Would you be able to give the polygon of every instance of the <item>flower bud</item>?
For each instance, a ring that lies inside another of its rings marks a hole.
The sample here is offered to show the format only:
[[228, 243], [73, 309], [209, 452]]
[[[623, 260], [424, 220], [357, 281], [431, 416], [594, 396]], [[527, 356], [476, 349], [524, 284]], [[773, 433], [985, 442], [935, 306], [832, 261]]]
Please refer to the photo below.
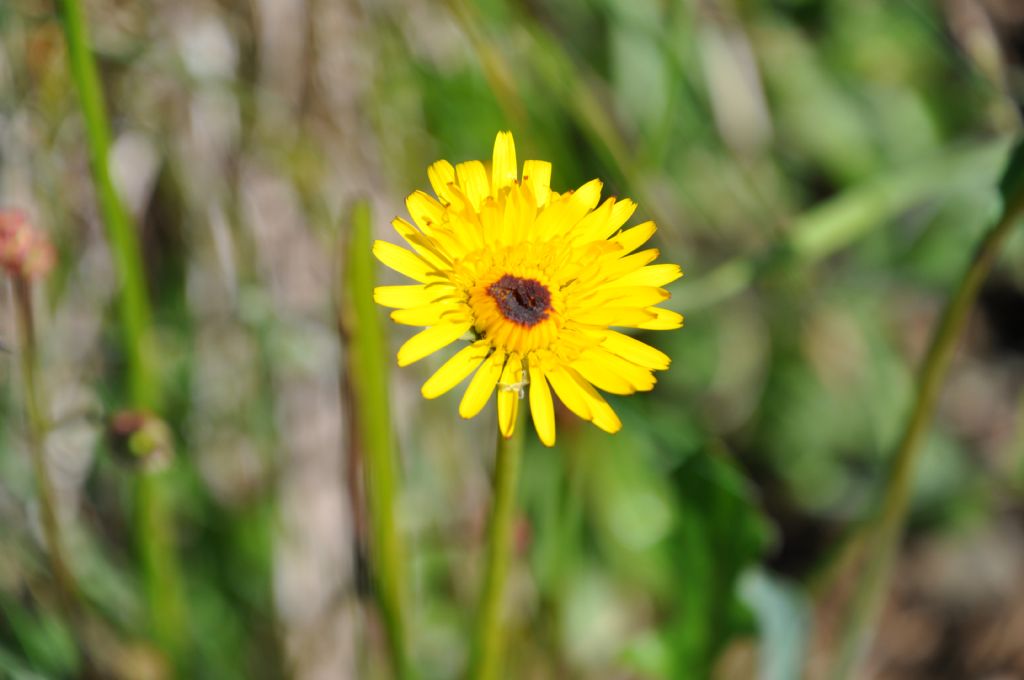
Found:
[[124, 410], [115, 413], [111, 419], [108, 431], [108, 436], [112, 450], [117, 458], [132, 465], [140, 466], [144, 471], [153, 472], [165, 469], [170, 463], [174, 455], [172, 434], [167, 424], [157, 416], [144, 410]]
[[12, 277], [31, 279], [45, 276], [54, 266], [56, 259], [56, 253], [47, 236], [41, 231], [32, 227], [25, 215], [16, 209], [0, 210], [0, 266]]

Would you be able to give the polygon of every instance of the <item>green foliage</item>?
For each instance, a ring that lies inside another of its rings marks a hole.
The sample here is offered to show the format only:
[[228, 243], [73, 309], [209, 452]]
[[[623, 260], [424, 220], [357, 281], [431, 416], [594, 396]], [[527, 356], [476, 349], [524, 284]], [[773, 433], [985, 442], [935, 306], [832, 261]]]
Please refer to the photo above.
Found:
[[671, 672], [664, 676], [678, 679], [710, 677], [717, 654], [738, 633], [751, 631], [753, 622], [738, 593], [739, 580], [743, 571], [757, 560], [769, 536], [766, 526], [751, 498], [745, 480], [732, 464], [722, 456], [696, 455], [675, 472], [679, 503], [679, 530], [670, 540], [673, 544], [670, 560], [675, 566], [676, 582], [673, 595], [677, 605], [665, 632], [670, 650]]
[[[3, 614], [5, 625], [13, 643], [17, 645], [17, 653], [0, 648], [0, 657], [12, 675], [26, 677], [33, 677], [29, 669], [33, 669], [45, 677], [56, 677], [69, 676], [79, 668], [79, 657], [74, 638], [68, 627], [55, 612], [28, 609], [4, 597], [0, 602], [0, 610]], [[23, 666], [19, 659], [24, 659]]]

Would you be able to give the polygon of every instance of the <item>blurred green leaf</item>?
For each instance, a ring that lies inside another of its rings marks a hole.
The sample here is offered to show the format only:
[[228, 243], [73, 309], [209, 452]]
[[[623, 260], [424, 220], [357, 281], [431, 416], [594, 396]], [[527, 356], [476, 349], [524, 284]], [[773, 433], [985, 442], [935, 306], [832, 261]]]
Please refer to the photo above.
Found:
[[46, 675], [40, 674], [26, 667], [22, 661], [14, 654], [0, 646], [0, 676], [14, 680], [48, 680]]
[[77, 647], [72, 633], [56, 613], [42, 610], [32, 612], [3, 594], [0, 598], [0, 607], [7, 626], [24, 653], [24, 657], [30, 666], [39, 670], [47, 675], [55, 677], [68, 677], [78, 668], [79, 661]]
[[[1005, 203], [1017, 203], [1024, 202], [1024, 140], [1017, 143], [1011, 153], [1000, 182], [1000, 193]], [[1009, 213], [1012, 207], [1008, 206], [1006, 210]]]
[[678, 529], [672, 541], [672, 555], [676, 580], [673, 614], [664, 633], [671, 649], [672, 677], [678, 680], [709, 678], [717, 655], [734, 634], [751, 629], [751, 621], [737, 590], [740, 576], [760, 555], [770, 539], [769, 527], [757, 508], [747, 483], [735, 465], [725, 457], [704, 453], [688, 459], [673, 475], [679, 500]]

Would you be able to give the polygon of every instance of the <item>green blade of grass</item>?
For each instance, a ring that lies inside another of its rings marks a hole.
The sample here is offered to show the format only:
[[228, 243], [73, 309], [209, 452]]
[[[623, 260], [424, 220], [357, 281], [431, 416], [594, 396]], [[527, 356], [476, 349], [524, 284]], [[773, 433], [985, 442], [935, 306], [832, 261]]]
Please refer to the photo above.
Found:
[[352, 209], [347, 237], [346, 267], [339, 283], [340, 322], [344, 336], [348, 339], [347, 362], [349, 381], [349, 397], [353, 402], [357, 433], [355, 445], [361, 452], [366, 485], [373, 578], [397, 676], [406, 679], [411, 672], [406, 653], [405, 626], [404, 550], [395, 515], [398, 498], [397, 452], [392, 432], [388, 386], [389, 362], [387, 342], [373, 295], [376, 278], [375, 262], [371, 254], [372, 221], [370, 207], [365, 201], [359, 201]]

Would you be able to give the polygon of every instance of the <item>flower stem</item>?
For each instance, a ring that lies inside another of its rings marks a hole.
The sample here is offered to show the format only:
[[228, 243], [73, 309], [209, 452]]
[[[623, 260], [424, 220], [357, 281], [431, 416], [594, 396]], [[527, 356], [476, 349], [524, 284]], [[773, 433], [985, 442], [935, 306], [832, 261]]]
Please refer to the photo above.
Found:
[[45, 441], [47, 426], [38, 385], [37, 375], [38, 360], [30, 282], [16, 276], [13, 280], [14, 298], [18, 323], [19, 349], [24, 395], [24, 403], [28, 424], [28, 440], [36, 484], [45, 541], [61, 607], [69, 624], [73, 625], [77, 599], [77, 589], [64, 552], [55, 492], [45, 455]]
[[129, 366], [128, 372], [131, 393], [139, 406], [152, 407], [157, 400], [157, 386], [151, 379], [150, 312], [138, 235], [120, 199], [112, 180], [109, 164], [110, 130], [96, 63], [93, 57], [85, 18], [79, 0], [58, 0], [72, 74], [78, 91], [85, 126], [91, 169], [119, 283], [119, 306], [121, 329]]
[[485, 577], [475, 634], [471, 679], [476, 680], [494, 680], [499, 679], [503, 649], [502, 622], [504, 591], [512, 545], [512, 528], [514, 515], [516, 491], [523, 445], [523, 424], [521, 415], [526, 409], [520, 408], [520, 417], [512, 437], [507, 439], [498, 434], [494, 476], [494, 494], [488, 526]]
[[944, 311], [940, 322], [934, 333], [920, 373], [913, 410], [892, 462], [891, 471], [877, 517], [868, 529], [867, 554], [871, 556], [857, 585], [840, 634], [840, 645], [831, 676], [840, 680], [854, 676], [868, 646], [875, 621], [883, 603], [886, 584], [894, 563], [905, 520], [915, 462], [930, 423], [959, 338], [979, 289], [990, 271], [1002, 245], [1024, 212], [1024, 145], [1020, 145], [1012, 159], [1003, 183], [1004, 204], [1000, 218], [984, 237]]
[[[57, 0], [66, 42], [70, 67], [78, 92], [84, 121], [92, 174], [118, 281], [118, 302], [123, 350], [126, 354], [129, 395], [134, 408], [159, 411], [161, 390], [155, 374], [150, 321], [151, 314], [138, 235], [113, 183], [109, 166], [110, 130], [96, 63], [92, 54], [84, 12], [79, 0]], [[151, 630], [163, 651], [172, 661], [182, 658], [184, 631], [183, 593], [177, 556], [174, 549], [172, 517], [164, 499], [168, 473], [145, 470], [139, 477], [136, 490], [136, 538], [144, 569]]]
[[374, 260], [370, 255], [372, 224], [370, 208], [364, 200], [353, 207], [348, 237], [345, 276], [339, 283], [337, 298], [340, 330], [347, 346], [347, 378], [343, 388], [354, 417], [349, 455], [354, 456], [361, 451], [367, 499], [371, 557], [374, 585], [388, 638], [395, 674], [399, 678], [412, 677], [405, 646], [405, 583], [403, 574], [404, 550], [395, 515], [398, 496], [397, 454], [392, 430], [388, 391], [387, 344], [373, 297], [376, 276]]

